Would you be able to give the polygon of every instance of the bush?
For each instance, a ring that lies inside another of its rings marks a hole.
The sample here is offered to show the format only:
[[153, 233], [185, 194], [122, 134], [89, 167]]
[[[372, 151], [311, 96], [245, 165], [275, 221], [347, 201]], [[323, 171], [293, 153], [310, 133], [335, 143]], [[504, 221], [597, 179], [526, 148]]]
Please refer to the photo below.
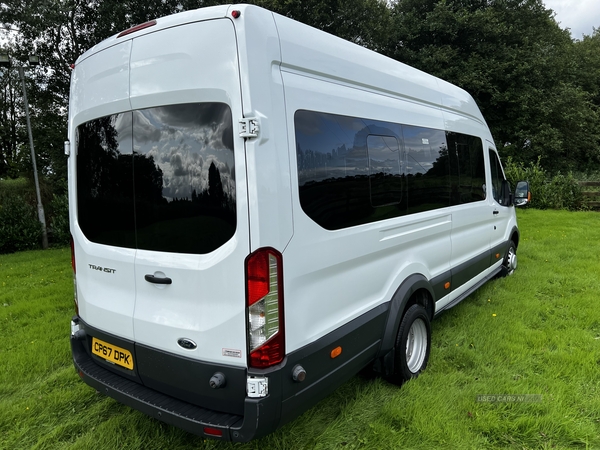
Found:
[[41, 225], [38, 219], [36, 208], [32, 206], [25, 199], [18, 195], [14, 195], [5, 198], [0, 206], [0, 254], [32, 249], [39, 248], [41, 239], [42, 231]]
[[59, 196], [55, 194], [53, 197], [51, 204], [52, 215], [50, 219], [49, 233], [51, 242], [55, 245], [68, 245], [70, 241], [69, 211], [68, 196], [65, 194]]
[[578, 210], [583, 209], [583, 197], [581, 189], [577, 181], [571, 172], [566, 175], [559, 173], [551, 178], [540, 164], [540, 157], [535, 163], [531, 162], [527, 167], [522, 163], [516, 163], [509, 157], [505, 166], [505, 174], [513, 189], [518, 181], [528, 181], [529, 183], [532, 196], [531, 206], [540, 209], [559, 209]]

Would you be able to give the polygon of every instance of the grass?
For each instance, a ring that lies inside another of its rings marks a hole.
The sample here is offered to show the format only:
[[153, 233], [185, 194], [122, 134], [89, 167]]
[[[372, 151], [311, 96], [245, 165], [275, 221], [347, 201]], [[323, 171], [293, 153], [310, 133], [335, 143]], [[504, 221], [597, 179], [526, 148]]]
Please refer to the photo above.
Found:
[[[519, 267], [513, 276], [492, 282], [434, 321], [430, 365], [420, 377], [398, 388], [381, 380], [356, 376], [298, 419], [269, 436], [244, 445], [208, 441], [160, 423], [99, 394], [81, 382], [72, 367], [68, 342], [70, 318], [72, 314], [72, 281], [68, 248], [0, 256], [0, 448], [21, 449], [325, 449], [461, 448], [466, 449], [600, 448], [600, 259], [597, 252], [600, 239], [600, 213], [579, 212], [519, 210], [521, 241], [519, 249]], [[477, 402], [479, 394], [530, 395], [527, 402]]]

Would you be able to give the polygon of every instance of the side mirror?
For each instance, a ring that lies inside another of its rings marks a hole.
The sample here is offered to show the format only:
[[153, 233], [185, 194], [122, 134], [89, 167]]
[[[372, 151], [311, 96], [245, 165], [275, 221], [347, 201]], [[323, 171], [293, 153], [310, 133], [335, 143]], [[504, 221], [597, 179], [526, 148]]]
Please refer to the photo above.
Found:
[[519, 181], [516, 186], [515, 191], [515, 195], [514, 202], [515, 206], [525, 206], [531, 202], [531, 194], [528, 181]]

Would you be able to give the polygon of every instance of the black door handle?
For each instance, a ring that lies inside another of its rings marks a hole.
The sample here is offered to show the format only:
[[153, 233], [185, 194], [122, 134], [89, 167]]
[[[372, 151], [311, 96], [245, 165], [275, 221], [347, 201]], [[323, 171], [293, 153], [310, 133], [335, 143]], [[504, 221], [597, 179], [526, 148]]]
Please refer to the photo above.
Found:
[[163, 284], [168, 285], [172, 284], [172, 280], [170, 278], [166, 277], [162, 278], [163, 277], [155, 277], [154, 275], [146, 274], [145, 276], [145, 280], [151, 283], [158, 284]]
[[494, 210], [493, 213], [494, 215], [498, 215], [499, 213], [499, 211], [498, 210]]

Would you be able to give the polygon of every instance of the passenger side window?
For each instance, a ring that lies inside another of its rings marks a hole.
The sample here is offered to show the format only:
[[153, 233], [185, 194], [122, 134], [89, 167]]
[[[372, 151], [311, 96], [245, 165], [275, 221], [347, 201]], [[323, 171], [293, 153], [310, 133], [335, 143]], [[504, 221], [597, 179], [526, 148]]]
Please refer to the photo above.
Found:
[[489, 151], [491, 172], [492, 184], [492, 194], [495, 201], [499, 203], [501, 202], [502, 183], [505, 179], [500, 162], [498, 156], [494, 150], [490, 149]]
[[451, 163], [452, 204], [455, 205], [484, 200], [486, 198], [485, 185], [485, 174], [484, 155], [482, 141], [480, 138], [459, 133], [447, 132], [448, 146]]

